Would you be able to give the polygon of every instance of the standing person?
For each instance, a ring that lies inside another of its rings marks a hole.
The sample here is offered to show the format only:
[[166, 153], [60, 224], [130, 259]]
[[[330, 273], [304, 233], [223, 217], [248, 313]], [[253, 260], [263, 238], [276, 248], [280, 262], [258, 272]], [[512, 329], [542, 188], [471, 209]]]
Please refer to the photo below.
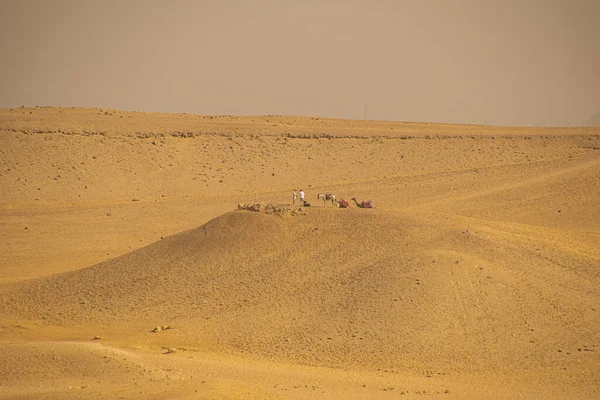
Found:
[[302, 206], [304, 206], [305, 202], [305, 195], [302, 189], [300, 189], [299, 195], [299, 199]]
[[296, 202], [297, 196], [296, 189], [293, 189], [293, 205], [294, 207]]

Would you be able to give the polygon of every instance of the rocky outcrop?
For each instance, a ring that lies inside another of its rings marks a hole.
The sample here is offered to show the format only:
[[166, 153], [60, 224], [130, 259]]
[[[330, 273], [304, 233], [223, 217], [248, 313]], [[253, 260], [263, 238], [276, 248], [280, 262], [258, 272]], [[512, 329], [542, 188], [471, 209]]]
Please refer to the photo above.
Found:
[[242, 211], [263, 212], [267, 214], [272, 214], [280, 216], [289, 215], [293, 216], [306, 213], [303, 207], [293, 207], [289, 205], [285, 204], [259, 203], [252, 203], [248, 204], [240, 203], [237, 208], [238, 211]]

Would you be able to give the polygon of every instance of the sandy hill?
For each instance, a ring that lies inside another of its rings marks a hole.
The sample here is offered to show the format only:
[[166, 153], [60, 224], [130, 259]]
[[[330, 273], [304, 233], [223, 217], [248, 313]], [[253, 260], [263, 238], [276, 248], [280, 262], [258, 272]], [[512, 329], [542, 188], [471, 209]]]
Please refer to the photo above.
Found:
[[[435, 370], [516, 367], [527, 368], [534, 364], [574, 363], [595, 356], [576, 351], [583, 346], [593, 347], [600, 339], [596, 328], [600, 320], [588, 302], [590, 293], [597, 294], [597, 257], [549, 248], [547, 241], [526, 239], [487, 227], [475, 226], [465, 221], [448, 223], [416, 215], [367, 210], [311, 209], [306, 216], [281, 217], [245, 211], [226, 214], [194, 230], [181, 233], [115, 259], [85, 269], [17, 284], [4, 295], [3, 313], [73, 328], [94, 324], [102, 335], [128, 324], [142, 336], [156, 326], [167, 325], [176, 329], [169, 338], [189, 345], [232, 348], [245, 352], [334, 366], [363, 366], [400, 369], [422, 366]], [[524, 266], [519, 260], [529, 259]]]
[[[600, 131], [596, 128], [518, 128], [343, 120], [300, 117], [233, 117], [151, 114], [92, 109], [26, 108], [0, 111], [0, 253], [0, 355], [9, 362], [0, 365], [0, 382], [9, 397], [36, 398], [148, 398], [373, 398], [404, 394], [408, 397], [425, 394], [442, 398], [596, 397], [600, 386], [596, 372], [600, 366], [599, 270], [600, 266]], [[294, 216], [234, 210], [239, 202], [290, 203], [293, 188], [303, 188], [313, 206]], [[321, 190], [345, 198], [374, 199], [376, 209], [339, 209], [315, 199]]]

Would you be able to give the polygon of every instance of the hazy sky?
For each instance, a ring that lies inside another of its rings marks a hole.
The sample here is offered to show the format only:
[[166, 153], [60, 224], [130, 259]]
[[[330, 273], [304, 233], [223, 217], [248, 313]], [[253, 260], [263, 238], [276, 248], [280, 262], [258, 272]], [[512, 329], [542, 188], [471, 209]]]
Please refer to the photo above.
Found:
[[99, 107], [146, 111], [249, 115], [270, 114], [324, 116], [363, 119], [366, 101], [368, 119], [531, 125], [578, 125], [600, 111], [600, 0], [375, 0], [369, 1], [297, 0], [200, 0], [196, 1], [106, 0], [50, 0], [44, 1], [0, 0], [0, 107], [27, 105], [49, 105]]

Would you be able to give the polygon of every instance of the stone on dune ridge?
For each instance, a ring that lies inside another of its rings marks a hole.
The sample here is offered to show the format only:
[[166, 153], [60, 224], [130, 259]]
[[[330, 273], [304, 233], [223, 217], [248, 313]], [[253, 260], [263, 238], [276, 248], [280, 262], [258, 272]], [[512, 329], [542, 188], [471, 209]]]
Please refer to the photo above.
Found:
[[294, 216], [300, 214], [304, 214], [304, 209], [300, 207], [296, 208], [292, 206], [285, 204], [277, 204], [269, 203], [265, 204], [261, 203], [251, 203], [247, 204], [243, 203], [239, 203], [237, 207], [237, 211], [242, 211], [263, 212], [267, 214], [272, 214], [281, 216], [286, 215], [290, 215]]

